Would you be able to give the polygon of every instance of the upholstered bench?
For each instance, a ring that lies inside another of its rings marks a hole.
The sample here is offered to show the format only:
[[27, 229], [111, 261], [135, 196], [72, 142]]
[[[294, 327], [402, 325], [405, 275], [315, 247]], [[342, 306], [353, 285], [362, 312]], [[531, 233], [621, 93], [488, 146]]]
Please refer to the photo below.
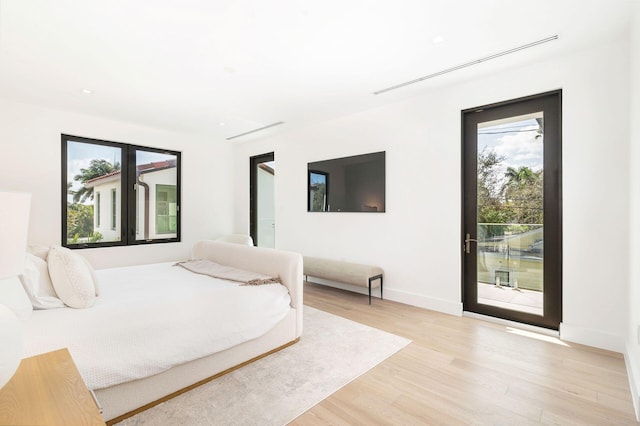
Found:
[[376, 266], [355, 263], [315, 257], [303, 256], [303, 273], [307, 282], [309, 276], [342, 283], [368, 287], [369, 297], [369, 304], [371, 304], [371, 289], [380, 286], [380, 298], [383, 299], [383, 269]]

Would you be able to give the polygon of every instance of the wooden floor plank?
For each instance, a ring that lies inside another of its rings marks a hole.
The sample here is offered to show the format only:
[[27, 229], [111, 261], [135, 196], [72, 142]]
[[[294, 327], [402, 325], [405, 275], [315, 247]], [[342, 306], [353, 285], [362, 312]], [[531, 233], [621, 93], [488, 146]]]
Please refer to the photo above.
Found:
[[508, 424], [599, 424], [636, 425], [624, 360], [621, 354], [552, 339], [541, 340], [511, 332], [506, 326], [470, 318], [453, 316], [385, 300], [374, 299], [369, 306], [366, 296], [329, 287], [306, 283], [304, 296], [306, 305], [411, 339], [412, 343], [297, 418], [292, 425], [337, 425]]

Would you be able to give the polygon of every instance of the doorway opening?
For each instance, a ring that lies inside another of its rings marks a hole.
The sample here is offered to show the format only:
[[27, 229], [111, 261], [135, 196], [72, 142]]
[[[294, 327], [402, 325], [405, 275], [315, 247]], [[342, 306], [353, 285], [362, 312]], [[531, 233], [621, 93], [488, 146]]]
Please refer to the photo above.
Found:
[[275, 160], [274, 153], [272, 152], [256, 156], [250, 157], [250, 234], [256, 246], [263, 247], [275, 248], [275, 193], [274, 189], [275, 177]]

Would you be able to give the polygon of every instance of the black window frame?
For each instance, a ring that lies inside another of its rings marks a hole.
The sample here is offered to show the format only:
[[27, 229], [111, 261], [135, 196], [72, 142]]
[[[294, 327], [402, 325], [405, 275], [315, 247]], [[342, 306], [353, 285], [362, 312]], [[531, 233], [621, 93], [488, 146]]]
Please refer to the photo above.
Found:
[[[72, 249], [142, 245], [177, 242], [181, 242], [181, 152], [177, 151], [104, 140], [77, 136], [66, 134], [61, 134], [61, 161], [61, 182], [62, 186], [61, 197], [62, 228], [61, 235], [62, 246]], [[120, 206], [120, 241], [71, 243], [67, 241], [67, 200], [68, 190], [67, 186], [68, 178], [68, 142], [78, 142], [82, 143], [115, 147], [121, 149], [121, 187], [119, 200]], [[177, 229], [174, 237], [159, 237], [148, 239], [136, 239], [136, 190], [137, 186], [136, 151], [143, 151], [176, 156], [176, 191], [177, 213]]]

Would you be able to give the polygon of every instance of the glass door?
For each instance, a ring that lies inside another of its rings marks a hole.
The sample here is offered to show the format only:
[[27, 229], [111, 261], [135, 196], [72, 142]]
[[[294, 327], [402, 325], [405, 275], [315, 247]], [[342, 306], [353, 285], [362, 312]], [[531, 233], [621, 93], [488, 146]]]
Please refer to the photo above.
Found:
[[464, 310], [554, 329], [558, 329], [561, 318], [561, 208], [560, 185], [561, 154], [560, 137], [560, 91], [542, 95], [464, 111], [463, 160], [463, 280], [463, 302]]

